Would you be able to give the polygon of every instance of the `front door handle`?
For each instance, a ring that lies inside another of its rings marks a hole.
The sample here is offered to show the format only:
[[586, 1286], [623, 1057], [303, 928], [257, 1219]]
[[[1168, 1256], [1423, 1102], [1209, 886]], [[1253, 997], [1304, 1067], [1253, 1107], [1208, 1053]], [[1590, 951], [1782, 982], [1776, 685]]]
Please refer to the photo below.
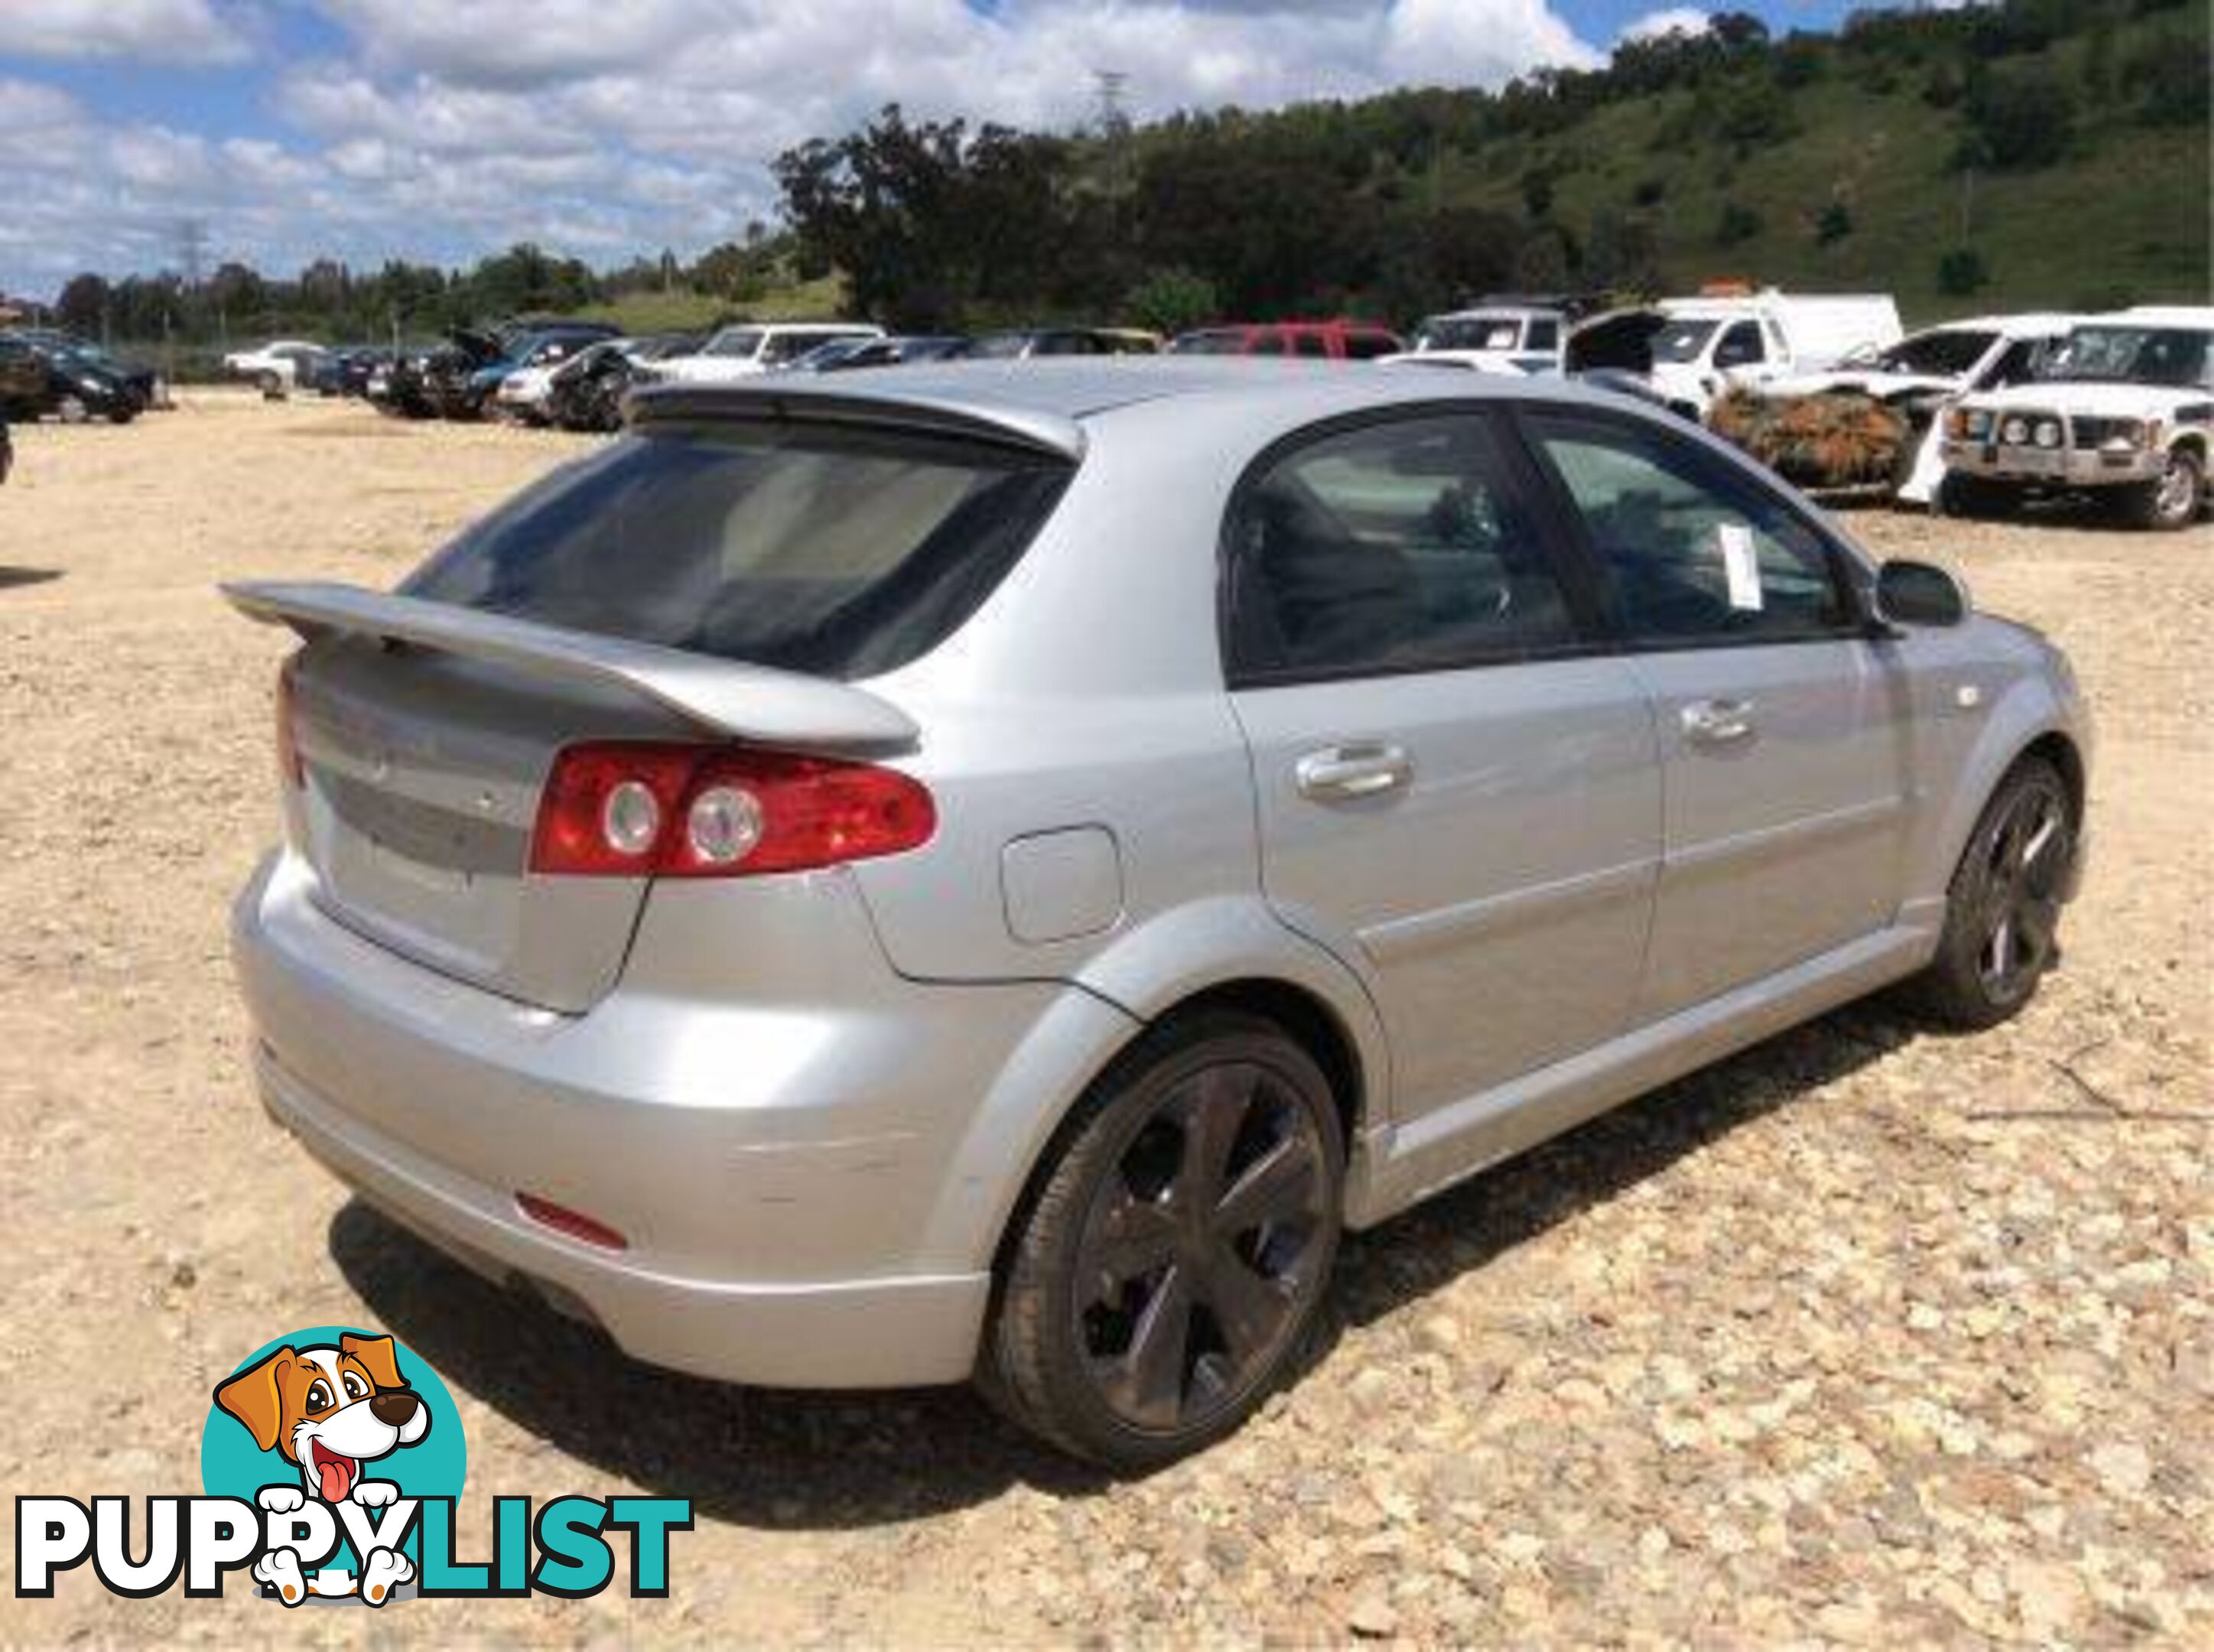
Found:
[[1727, 744], [1745, 740], [1755, 733], [1754, 705], [1749, 699], [1712, 699], [1691, 702], [1683, 707], [1679, 716], [1685, 737], [1693, 743], [1706, 744]]
[[1299, 792], [1307, 798], [1324, 802], [1351, 801], [1384, 795], [1404, 788], [1412, 779], [1415, 766], [1408, 752], [1397, 745], [1362, 742], [1329, 747], [1306, 755], [1296, 763], [1295, 776]]

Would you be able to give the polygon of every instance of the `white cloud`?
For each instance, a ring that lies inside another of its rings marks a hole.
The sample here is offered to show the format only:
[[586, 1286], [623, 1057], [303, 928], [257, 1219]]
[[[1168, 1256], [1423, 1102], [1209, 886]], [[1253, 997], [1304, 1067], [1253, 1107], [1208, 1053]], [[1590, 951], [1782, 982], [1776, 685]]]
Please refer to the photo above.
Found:
[[236, 63], [250, 55], [245, 34], [217, 15], [210, 0], [0, 0], [0, 55], [65, 58], [121, 58], [195, 64]]
[[[0, 241], [0, 284], [49, 288], [77, 267], [130, 268], [160, 260], [180, 216], [205, 219], [214, 252], [283, 272], [324, 251], [364, 263], [401, 255], [459, 262], [523, 237], [603, 261], [670, 246], [693, 253], [774, 211], [771, 159], [805, 138], [841, 134], [895, 101], [911, 114], [1066, 129], [1094, 114], [1096, 70], [1127, 75], [1126, 107], [1141, 118], [1227, 103], [1257, 108], [1410, 84], [1495, 84], [1532, 67], [1599, 60], [1547, 0], [1001, 0], [988, 11], [947, 0], [315, 0], [344, 44], [318, 60], [285, 62], [260, 89], [285, 139], [100, 123], [52, 88], [0, 79], [0, 146], [13, 120], [69, 124], [72, 163], [10, 179], [48, 232]], [[0, 61], [9, 53], [25, 7], [83, 52], [98, 32], [158, 12], [220, 29], [207, 0], [0, 0]]]
[[1711, 14], [1697, 7], [1678, 6], [1653, 10], [1626, 23], [1618, 33], [1618, 40], [1650, 40], [1673, 34], [1697, 36], [1707, 33], [1711, 26]]

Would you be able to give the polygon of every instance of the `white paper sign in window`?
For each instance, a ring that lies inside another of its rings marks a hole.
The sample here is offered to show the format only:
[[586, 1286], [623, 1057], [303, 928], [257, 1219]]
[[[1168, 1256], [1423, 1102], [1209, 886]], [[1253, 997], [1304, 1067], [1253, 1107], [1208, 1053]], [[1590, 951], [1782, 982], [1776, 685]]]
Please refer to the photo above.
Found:
[[1733, 609], [1757, 612], [1763, 609], [1763, 596], [1757, 554], [1751, 530], [1742, 523], [1723, 522], [1716, 526], [1717, 544], [1724, 563], [1728, 604]]

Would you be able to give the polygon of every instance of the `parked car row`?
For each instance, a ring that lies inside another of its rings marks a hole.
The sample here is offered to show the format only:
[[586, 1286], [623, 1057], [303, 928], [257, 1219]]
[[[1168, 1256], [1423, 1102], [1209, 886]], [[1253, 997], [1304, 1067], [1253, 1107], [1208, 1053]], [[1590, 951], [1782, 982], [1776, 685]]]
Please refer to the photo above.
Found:
[[737, 322], [708, 334], [626, 338], [604, 323], [526, 318], [409, 350], [304, 346], [284, 340], [230, 359], [242, 370], [334, 395], [359, 394], [400, 417], [502, 419], [588, 432], [618, 429], [626, 395], [642, 385], [731, 383], [769, 373], [828, 374], [950, 358], [997, 362], [1150, 353], [1374, 364], [1518, 376], [1567, 377], [1652, 403], [1739, 440], [1776, 409], [1789, 409], [1776, 440], [1801, 462], [1780, 464], [1773, 451], [1752, 449], [1796, 481], [1956, 511], [1994, 511], [2030, 497], [2071, 491], [2116, 500], [2139, 525], [2177, 528], [2195, 519], [2208, 486], [2208, 321], [2214, 310], [2169, 308], [2099, 317], [2051, 312], [1978, 317], [1905, 333], [1894, 299], [1885, 294], [1795, 294], [1734, 285], [1604, 311], [1574, 296], [1495, 295], [1422, 321], [1407, 340], [1379, 323], [1351, 318], [1218, 323], [1164, 340], [1138, 329], [1062, 325], [960, 335], [897, 335], [864, 321]]

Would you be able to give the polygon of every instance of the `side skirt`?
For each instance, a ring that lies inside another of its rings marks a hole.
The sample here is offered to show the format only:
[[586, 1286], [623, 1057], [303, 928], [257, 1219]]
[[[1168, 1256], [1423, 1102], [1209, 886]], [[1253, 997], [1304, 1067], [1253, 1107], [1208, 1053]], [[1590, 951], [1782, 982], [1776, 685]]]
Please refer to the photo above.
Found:
[[1594, 1048], [1368, 1136], [1349, 1171], [1345, 1221], [1354, 1229], [1373, 1226], [1438, 1192], [1634, 1098], [1917, 971], [1933, 957], [1939, 935], [1935, 927], [1894, 926], [1817, 956], [1779, 974], [1685, 1009]]

